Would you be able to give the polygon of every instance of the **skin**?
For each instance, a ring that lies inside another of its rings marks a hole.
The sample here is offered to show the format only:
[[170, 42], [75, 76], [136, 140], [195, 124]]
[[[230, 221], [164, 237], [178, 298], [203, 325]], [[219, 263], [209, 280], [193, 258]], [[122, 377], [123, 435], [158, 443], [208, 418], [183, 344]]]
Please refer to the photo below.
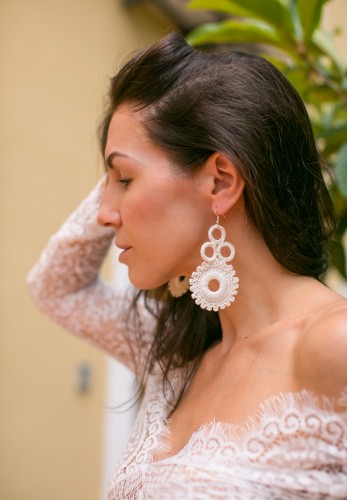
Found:
[[[200, 180], [177, 174], [165, 153], [150, 142], [142, 126], [138, 115], [130, 112], [128, 108], [121, 108], [114, 116], [111, 122], [105, 156], [109, 163], [108, 174], [108, 182], [102, 207], [99, 213], [99, 224], [113, 226], [116, 233], [116, 245], [122, 248], [130, 248], [120, 258], [128, 266], [130, 280], [137, 287], [143, 289], [151, 289], [159, 286], [173, 277], [182, 274], [190, 274], [199, 263], [199, 248], [207, 233], [207, 229], [214, 221], [214, 217], [204, 203], [200, 194]], [[131, 179], [129, 183], [123, 181]]]
[[[175, 454], [186, 445], [190, 437], [200, 426], [213, 420], [241, 424], [250, 416], [254, 415], [261, 403], [272, 395], [309, 389], [318, 395], [337, 399], [346, 385], [346, 309], [345, 300], [313, 278], [298, 276], [284, 269], [272, 256], [259, 233], [252, 228], [246, 216], [243, 198], [244, 181], [230, 160], [220, 153], [213, 154], [193, 177], [177, 173], [165, 151], [150, 141], [141, 123], [142, 116], [126, 104], [115, 112], [110, 125], [105, 157], [109, 165], [107, 186], [98, 218], [100, 224], [115, 229], [117, 245], [129, 248], [119, 259], [128, 266], [130, 280], [137, 288], [148, 289], [156, 287], [179, 275], [190, 275], [201, 262], [200, 247], [207, 239], [208, 228], [215, 222], [214, 213], [223, 216], [220, 220], [227, 232], [226, 240], [232, 242], [237, 250], [233, 265], [240, 280], [239, 291], [234, 304], [219, 313], [222, 329], [222, 341], [206, 352], [180, 404], [168, 421], [169, 430], [168, 449], [159, 459]], [[132, 179], [127, 186], [124, 179]]]

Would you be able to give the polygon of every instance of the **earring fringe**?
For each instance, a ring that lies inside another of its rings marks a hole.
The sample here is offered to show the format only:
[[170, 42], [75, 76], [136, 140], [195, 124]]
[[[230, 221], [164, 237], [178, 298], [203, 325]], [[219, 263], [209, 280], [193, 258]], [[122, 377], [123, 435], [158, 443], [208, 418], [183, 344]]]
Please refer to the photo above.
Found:
[[189, 287], [189, 277], [187, 276], [179, 276], [174, 278], [168, 282], [168, 289], [170, 293], [173, 297], [177, 298], [183, 295], [188, 291]]

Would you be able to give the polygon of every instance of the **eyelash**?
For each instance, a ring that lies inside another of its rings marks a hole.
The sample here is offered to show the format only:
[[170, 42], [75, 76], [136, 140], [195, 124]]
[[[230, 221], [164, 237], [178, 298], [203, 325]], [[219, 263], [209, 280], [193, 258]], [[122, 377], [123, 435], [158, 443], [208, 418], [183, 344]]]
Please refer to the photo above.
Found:
[[127, 187], [131, 181], [131, 179], [125, 178], [121, 179], [120, 179], [116, 182], [118, 182], [125, 185], [125, 187]]

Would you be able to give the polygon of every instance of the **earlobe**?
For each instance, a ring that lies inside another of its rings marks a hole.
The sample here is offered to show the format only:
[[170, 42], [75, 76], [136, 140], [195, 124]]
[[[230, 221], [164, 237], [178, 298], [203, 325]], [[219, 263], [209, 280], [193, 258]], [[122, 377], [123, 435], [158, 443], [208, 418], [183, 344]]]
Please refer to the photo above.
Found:
[[239, 200], [243, 192], [245, 184], [244, 180], [232, 161], [225, 155], [221, 153], [215, 153], [207, 159], [206, 168], [208, 169], [214, 180], [210, 195], [212, 202], [213, 210], [218, 215], [226, 214]]

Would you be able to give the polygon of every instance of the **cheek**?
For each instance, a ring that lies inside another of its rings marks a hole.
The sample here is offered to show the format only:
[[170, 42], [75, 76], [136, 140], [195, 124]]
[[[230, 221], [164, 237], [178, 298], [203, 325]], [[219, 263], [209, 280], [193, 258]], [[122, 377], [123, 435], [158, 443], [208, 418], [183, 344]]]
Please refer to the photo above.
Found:
[[199, 247], [202, 243], [202, 238], [206, 236], [206, 224], [204, 214], [204, 207], [206, 207], [207, 216], [209, 216], [208, 204], [201, 199], [188, 183], [178, 182], [172, 177], [161, 182], [141, 183], [135, 181], [133, 185], [125, 195], [121, 213], [124, 230], [128, 235], [133, 243], [141, 246], [138, 250], [144, 249], [156, 245], [158, 249], [170, 246], [176, 249], [175, 253], [181, 253], [181, 246], [185, 246], [185, 252], [190, 247], [199, 253]]
[[136, 188], [134, 184], [134, 188], [125, 194], [121, 209], [121, 215], [123, 227], [123, 230], [133, 238], [139, 239], [143, 239], [150, 234], [154, 234], [155, 230], [164, 208], [164, 203], [161, 203], [162, 196], [153, 196], [150, 194], [143, 194], [145, 193], [151, 193], [144, 189]]

